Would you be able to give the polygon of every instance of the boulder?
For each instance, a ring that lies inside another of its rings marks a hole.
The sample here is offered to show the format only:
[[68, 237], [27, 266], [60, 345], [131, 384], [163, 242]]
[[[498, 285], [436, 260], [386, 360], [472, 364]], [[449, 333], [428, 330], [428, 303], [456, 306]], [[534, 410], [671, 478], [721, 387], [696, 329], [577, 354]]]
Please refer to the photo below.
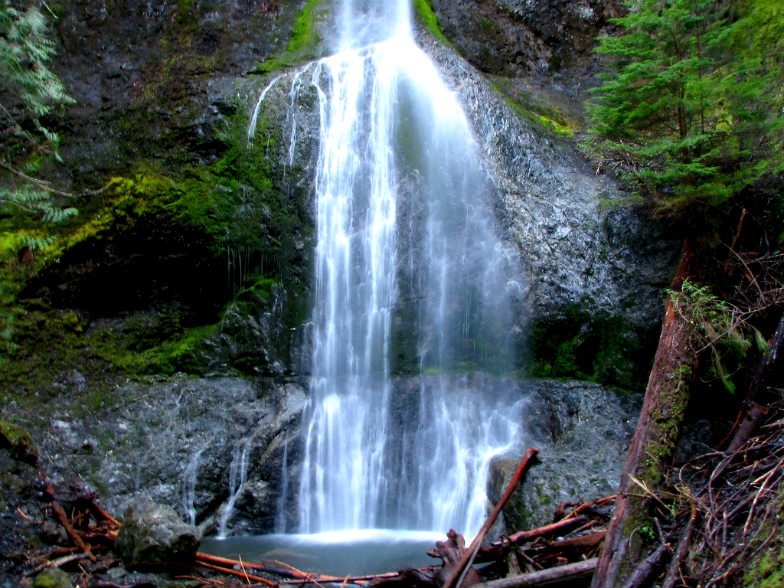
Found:
[[62, 570], [58, 568], [48, 568], [39, 573], [35, 578], [33, 582], [33, 588], [72, 588], [73, 586], [69, 576]]
[[164, 564], [183, 562], [188, 562], [192, 560], [200, 544], [199, 534], [195, 527], [184, 523], [174, 509], [168, 506], [159, 504], [149, 500], [142, 500], [129, 506], [122, 519], [122, 525], [115, 543], [115, 550], [129, 568], [154, 567]]
[[[586, 382], [541, 380], [530, 383], [527, 407], [528, 438], [530, 445], [539, 449], [539, 463], [528, 469], [503, 511], [506, 532], [531, 529], [550, 523], [557, 507], [565, 502], [581, 503], [612, 495], [616, 492], [639, 409], [639, 395], [621, 395], [603, 386]], [[491, 466], [489, 496], [491, 502], [496, 504], [515, 470], [520, 458], [504, 457], [496, 460]]]

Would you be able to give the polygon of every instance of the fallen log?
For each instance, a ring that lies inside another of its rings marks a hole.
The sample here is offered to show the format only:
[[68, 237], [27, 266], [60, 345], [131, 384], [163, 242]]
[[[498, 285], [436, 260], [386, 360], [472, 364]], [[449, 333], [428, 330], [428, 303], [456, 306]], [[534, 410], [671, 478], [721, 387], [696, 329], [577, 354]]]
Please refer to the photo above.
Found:
[[473, 588], [511, 588], [548, 587], [575, 582], [579, 580], [589, 580], [593, 574], [597, 563], [597, 557], [586, 560], [541, 570], [491, 581], [479, 584]]
[[[617, 588], [624, 585], [634, 571], [638, 562], [645, 559], [650, 549], [637, 529], [652, 523], [654, 501], [650, 498], [663, 486], [676, 451], [681, 429], [690, 398], [689, 385], [698, 365], [698, 356], [690, 344], [693, 327], [692, 322], [681, 308], [680, 300], [674, 293], [683, 291], [683, 285], [692, 274], [693, 240], [690, 235], [684, 240], [680, 260], [667, 298], [659, 342], [647, 385], [643, 404], [622, 474], [611, 520], [592, 584], [593, 588]], [[641, 482], [650, 492], [640, 496], [634, 487]]]

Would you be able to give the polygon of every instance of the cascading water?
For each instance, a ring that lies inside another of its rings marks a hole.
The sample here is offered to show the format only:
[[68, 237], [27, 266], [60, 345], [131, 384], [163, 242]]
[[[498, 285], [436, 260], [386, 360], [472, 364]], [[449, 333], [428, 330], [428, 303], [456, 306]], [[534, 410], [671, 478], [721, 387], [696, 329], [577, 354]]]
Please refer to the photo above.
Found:
[[471, 535], [485, 519], [485, 489], [489, 460], [498, 453], [515, 450], [521, 441], [519, 404], [502, 394], [503, 382], [489, 375], [511, 370], [513, 318], [510, 304], [514, 258], [495, 236], [487, 181], [465, 115], [426, 54], [413, 42], [408, 1], [343, 1], [338, 12], [338, 52], [312, 66], [312, 82], [319, 96], [320, 152], [315, 181], [318, 243], [315, 254], [312, 375], [305, 429], [303, 474], [298, 488], [300, 531], [306, 533], [353, 529], [385, 528], [445, 531], [451, 527]]

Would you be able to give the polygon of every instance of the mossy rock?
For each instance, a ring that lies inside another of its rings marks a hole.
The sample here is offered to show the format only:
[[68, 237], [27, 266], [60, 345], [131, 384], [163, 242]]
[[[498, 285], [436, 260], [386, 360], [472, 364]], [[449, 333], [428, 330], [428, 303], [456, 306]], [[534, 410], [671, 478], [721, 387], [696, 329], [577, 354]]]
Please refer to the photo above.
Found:
[[37, 465], [39, 456], [37, 447], [29, 431], [17, 425], [4, 421], [0, 421], [0, 448], [8, 449], [12, 457], [17, 460], [32, 465]]
[[48, 568], [38, 574], [35, 578], [33, 584], [33, 588], [72, 588], [73, 586], [69, 576], [62, 570], [58, 568]]
[[656, 346], [656, 333], [654, 329], [643, 331], [620, 316], [596, 310], [587, 302], [581, 305], [576, 304], [566, 309], [561, 315], [542, 318], [533, 323], [530, 330], [530, 376], [540, 378], [574, 379], [604, 384], [626, 390], [644, 390]]

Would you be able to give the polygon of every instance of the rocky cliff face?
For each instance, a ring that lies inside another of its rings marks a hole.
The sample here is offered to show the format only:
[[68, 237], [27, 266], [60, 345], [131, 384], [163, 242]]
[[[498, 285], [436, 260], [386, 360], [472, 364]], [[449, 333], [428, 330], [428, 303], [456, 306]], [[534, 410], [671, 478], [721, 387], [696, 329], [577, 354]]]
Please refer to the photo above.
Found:
[[[108, 496], [109, 504], [121, 508], [137, 494], [149, 494], [201, 522], [219, 520], [219, 506], [229, 500], [231, 453], [252, 438], [252, 467], [235, 499], [236, 529], [253, 532], [272, 529], [282, 480], [285, 431], [294, 432], [305, 389], [310, 252], [313, 246], [311, 169], [317, 146], [315, 98], [307, 89], [301, 62], [281, 73], [262, 66], [286, 51], [299, 51], [317, 17], [313, 2], [249, 1], [209, 5], [199, 2], [64, 2], [57, 28], [61, 49], [58, 71], [77, 102], [64, 119], [61, 179], [73, 189], [101, 189], [83, 206], [82, 223], [57, 254], [40, 267], [25, 289], [27, 319], [18, 322], [28, 356], [10, 390], [16, 395], [5, 411], [18, 416], [53, 398], [54, 406], [37, 411], [33, 428], [61, 476], [75, 471]], [[594, 379], [632, 387], [647, 370], [646, 346], [660, 314], [659, 293], [673, 267], [675, 250], [663, 229], [631, 211], [609, 205], [623, 196], [615, 182], [590, 167], [575, 149], [572, 135], [581, 128], [581, 100], [592, 79], [591, 40], [614, 14], [614, 3], [580, 2], [432, 1], [451, 48], [422, 31], [420, 38], [465, 106], [486, 161], [497, 217], [506, 238], [521, 254], [534, 373]], [[265, 99], [251, 147], [246, 131], [260, 94], [276, 79]], [[174, 371], [214, 376], [208, 379], [168, 378]], [[620, 463], [619, 438], [608, 436], [615, 463]], [[144, 384], [125, 383], [141, 374], [153, 379]], [[204, 476], [188, 487], [192, 469]], [[585, 396], [613, 393], [588, 387]], [[255, 380], [252, 385], [234, 377], [239, 373]]]
[[[85, 2], [63, 2], [55, 28], [60, 46], [56, 69], [76, 103], [66, 114], [63, 153], [75, 182], [95, 187], [105, 174], [124, 173], [142, 158], [162, 162], [207, 162], [219, 156], [226, 144], [220, 136], [233, 103], [230, 96], [232, 83], [272, 56], [283, 51], [305, 1], [279, 2], [260, 0], [221, 2], [219, 7], [202, 2], [110, 2], [89, 0]], [[228, 103], [215, 99], [229, 95]]]
[[579, 67], [585, 68], [591, 61], [591, 52], [595, 39], [607, 25], [609, 19], [620, 15], [620, 3], [591, 0], [556, 0], [545, 2], [510, 0], [485, 1], [479, 0], [433, 0], [432, 5], [444, 34], [473, 66], [487, 74], [509, 77], [537, 76], [546, 74], [559, 75]]

